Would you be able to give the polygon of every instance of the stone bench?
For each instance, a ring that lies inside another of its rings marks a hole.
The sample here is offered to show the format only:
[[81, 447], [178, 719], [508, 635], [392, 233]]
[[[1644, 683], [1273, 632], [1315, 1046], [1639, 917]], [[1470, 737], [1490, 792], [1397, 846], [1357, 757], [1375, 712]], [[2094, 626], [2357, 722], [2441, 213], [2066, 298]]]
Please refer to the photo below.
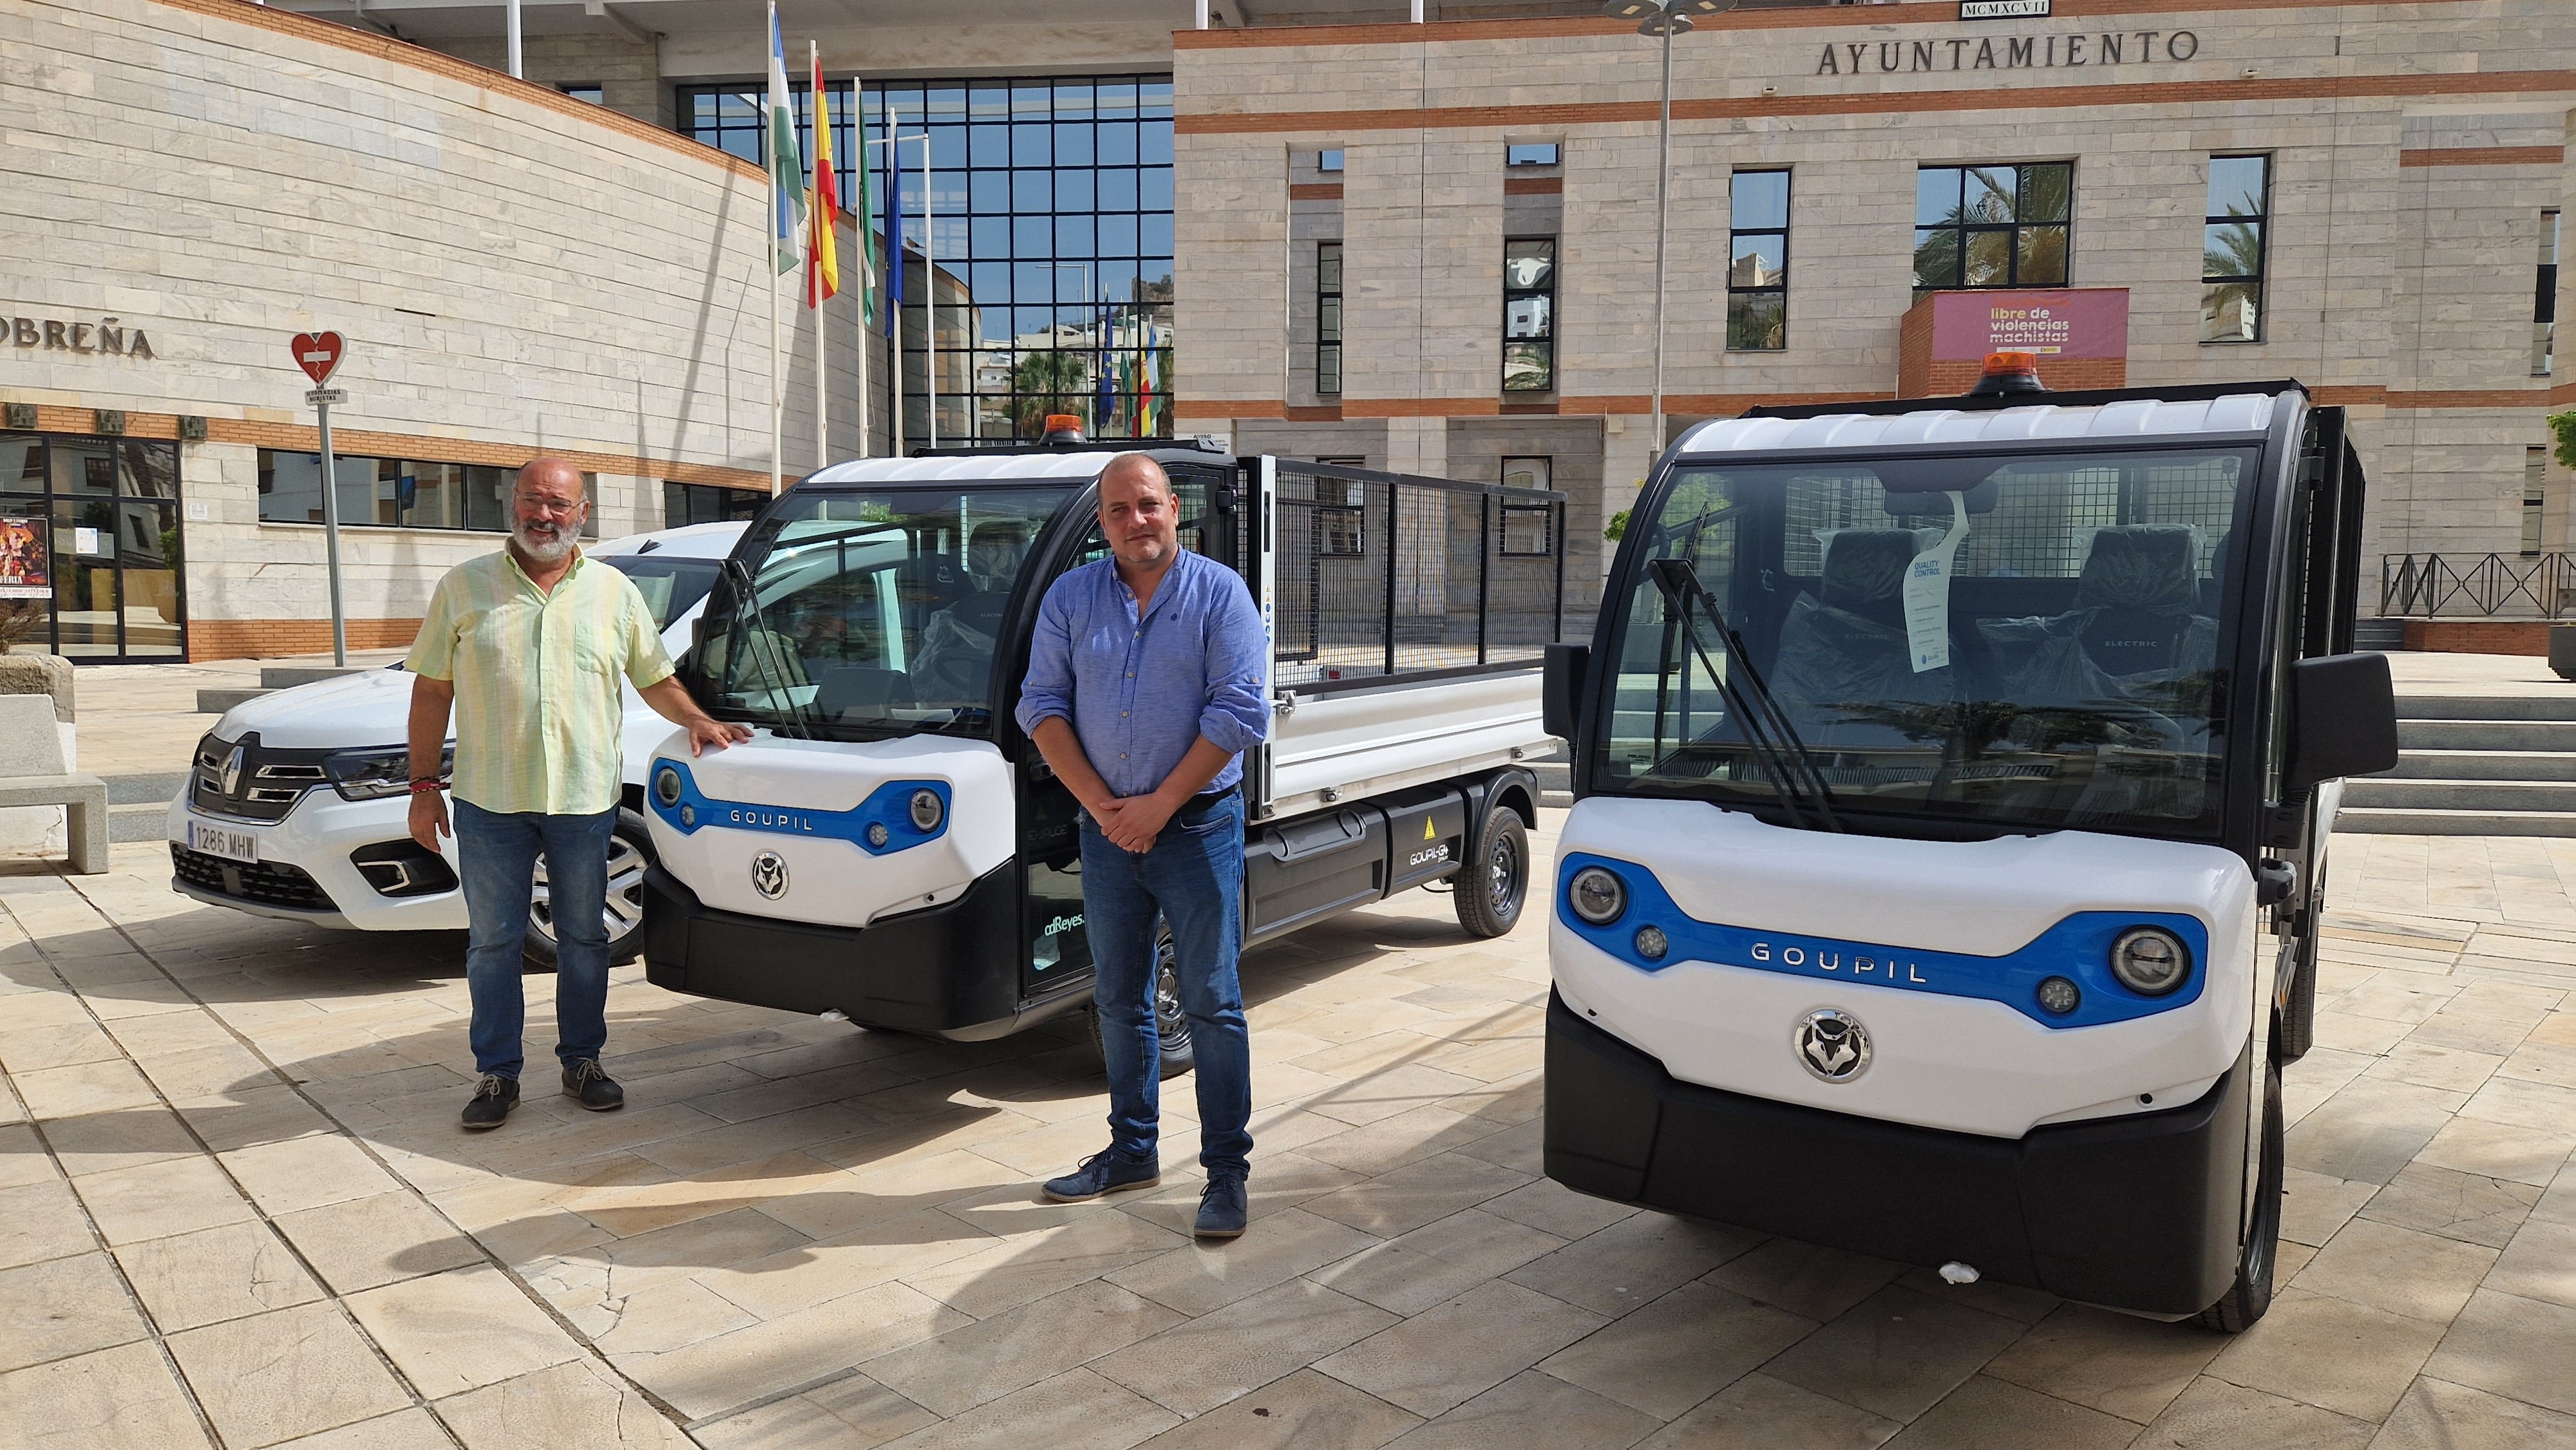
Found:
[[0, 695], [0, 808], [55, 806], [66, 807], [70, 859], [75, 872], [98, 875], [109, 870], [109, 808], [106, 782], [95, 775], [67, 771], [50, 697], [40, 695]]

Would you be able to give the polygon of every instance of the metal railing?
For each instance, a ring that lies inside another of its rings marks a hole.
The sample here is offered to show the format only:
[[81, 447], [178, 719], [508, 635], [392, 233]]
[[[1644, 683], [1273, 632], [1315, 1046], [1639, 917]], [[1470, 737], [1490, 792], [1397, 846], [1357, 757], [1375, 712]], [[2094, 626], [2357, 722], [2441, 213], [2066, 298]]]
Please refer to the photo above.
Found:
[[2563, 551], [2532, 555], [2499, 555], [2392, 554], [2383, 556], [2379, 614], [2383, 616], [2523, 617], [2555, 619], [2576, 615], [2576, 556]]

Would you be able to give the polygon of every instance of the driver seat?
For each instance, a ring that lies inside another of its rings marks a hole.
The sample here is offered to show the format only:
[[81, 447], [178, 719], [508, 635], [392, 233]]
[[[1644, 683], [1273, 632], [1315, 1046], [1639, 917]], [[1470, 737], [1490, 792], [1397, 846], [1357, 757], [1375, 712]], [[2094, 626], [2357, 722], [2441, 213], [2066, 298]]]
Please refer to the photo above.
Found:
[[1850, 528], [1828, 534], [1815, 595], [1803, 595], [1790, 607], [1770, 676], [1773, 691], [1809, 747], [1903, 747], [1912, 741], [1888, 716], [1910, 705], [1951, 700], [1951, 674], [1947, 668], [1917, 674], [1912, 667], [1901, 593], [1903, 578], [1921, 543], [1915, 530]]
[[2132, 524], [2097, 529], [2077, 583], [2071, 613], [2094, 612], [2079, 633], [2085, 655], [2104, 673], [2120, 679], [2186, 667], [2186, 638], [2191, 634], [2200, 601], [2196, 530], [2184, 524]]

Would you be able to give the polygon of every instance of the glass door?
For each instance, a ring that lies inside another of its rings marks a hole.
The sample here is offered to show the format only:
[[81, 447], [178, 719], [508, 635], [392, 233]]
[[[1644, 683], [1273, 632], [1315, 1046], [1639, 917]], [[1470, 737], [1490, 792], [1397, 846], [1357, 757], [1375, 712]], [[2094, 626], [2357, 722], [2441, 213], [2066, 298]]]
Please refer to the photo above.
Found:
[[21, 642], [86, 663], [171, 661], [185, 658], [185, 608], [181, 540], [178, 451], [174, 442], [0, 433], [0, 600], [23, 609], [32, 604], [42, 615]]

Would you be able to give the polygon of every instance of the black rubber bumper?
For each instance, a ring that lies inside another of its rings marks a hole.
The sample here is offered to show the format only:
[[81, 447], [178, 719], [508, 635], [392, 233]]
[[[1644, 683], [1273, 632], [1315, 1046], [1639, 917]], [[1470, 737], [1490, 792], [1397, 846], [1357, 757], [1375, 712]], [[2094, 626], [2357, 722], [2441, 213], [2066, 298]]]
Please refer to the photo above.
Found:
[[1580, 1017], [1551, 992], [1546, 1035], [1544, 1164], [1549, 1178], [1606, 1199], [1719, 1221], [1917, 1265], [1965, 1262], [1987, 1277], [2134, 1313], [2175, 1316], [2197, 1313], [2225, 1294], [2235, 1273], [2249, 1092], [2246, 1056], [2202, 1098], [2186, 1106], [2098, 1122], [2040, 1127], [2012, 1141], [1868, 1119], [1678, 1082], [1654, 1059]]
[[950, 903], [882, 920], [866, 928], [833, 927], [755, 917], [706, 907], [690, 888], [657, 865], [647, 871], [644, 888], [644, 947], [648, 980], [666, 990], [808, 1014], [837, 1009], [863, 1025], [976, 1041], [1002, 1036], [1087, 999], [1080, 991], [1025, 1005], [1020, 1001], [1020, 907], [1016, 869], [1005, 862]]

